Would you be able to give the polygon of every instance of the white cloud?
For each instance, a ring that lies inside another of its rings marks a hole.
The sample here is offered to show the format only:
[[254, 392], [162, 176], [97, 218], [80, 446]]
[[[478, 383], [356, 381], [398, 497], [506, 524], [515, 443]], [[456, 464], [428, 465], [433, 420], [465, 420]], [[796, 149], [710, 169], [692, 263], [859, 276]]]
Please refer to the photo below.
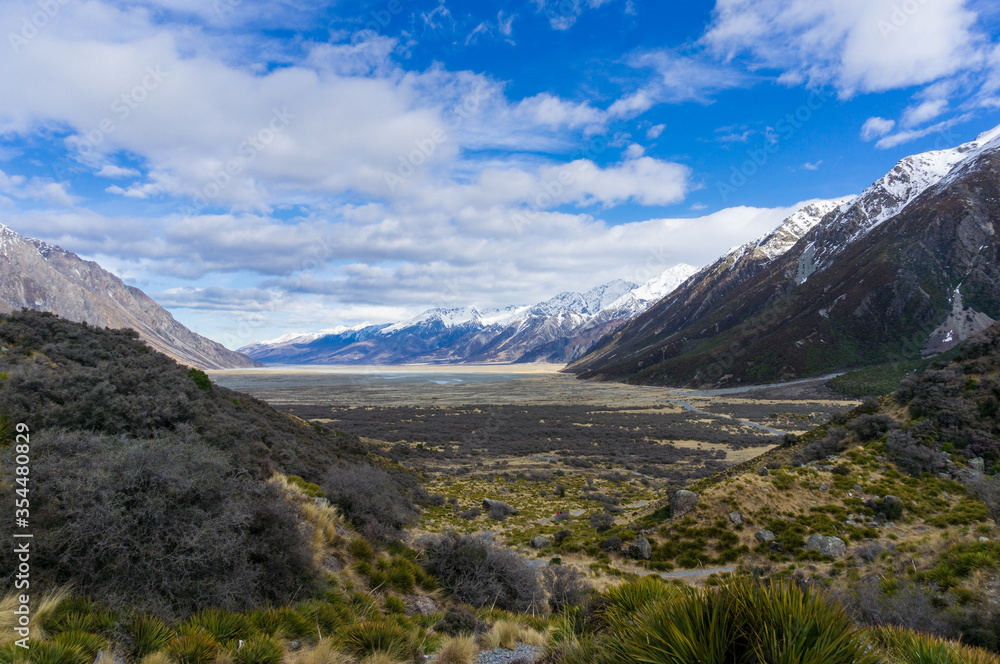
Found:
[[21, 175], [9, 175], [0, 169], [0, 193], [6, 194], [16, 199], [31, 199], [66, 207], [71, 207], [82, 199], [71, 195], [67, 190], [67, 184], [44, 178], [34, 177], [28, 178]]
[[[544, 14], [553, 29], [562, 31], [571, 28], [586, 8], [595, 9], [609, 3], [614, 0], [535, 0], [538, 11]], [[627, 4], [626, 11], [630, 10], [631, 6]]]
[[895, 126], [895, 120], [882, 118], [877, 116], [874, 116], [867, 119], [861, 130], [861, 138], [866, 141], [870, 141], [885, 135], [891, 131]]
[[802, 169], [803, 168], [810, 171], [814, 171], [818, 170], [822, 163], [822, 160], [819, 160], [815, 162], [807, 162], [802, 165]]
[[646, 135], [648, 139], [655, 140], [661, 136], [666, 126], [665, 124], [658, 124], [652, 126], [647, 130]]
[[922, 102], [918, 105], [908, 108], [904, 112], [901, 122], [903, 126], [910, 128], [920, 125], [941, 115], [948, 107], [948, 101], [945, 99], [935, 99]]
[[123, 167], [113, 164], [104, 164], [95, 175], [108, 178], [117, 178], [136, 177], [140, 176], [140, 172], [136, 169]]
[[[742, 0], [718, 0], [711, 25], [704, 37], [705, 44], [720, 56], [729, 59], [745, 56], [749, 65], [783, 70], [789, 83], [833, 84], [845, 98], [860, 92], [884, 91], [929, 83], [965, 70], [981, 66], [983, 37], [974, 27], [977, 16], [965, 0], [936, 0], [932, 2], [899, 3], [894, 0], [762, 0], [750, 4]], [[904, 12], [900, 7], [914, 5], [914, 11]]]
[[[968, 114], [964, 114], [926, 127], [918, 130], [904, 130], [882, 137], [874, 146], [880, 149], [886, 149], [937, 133], [942, 132], [960, 122], [968, 119]], [[950, 144], [946, 147], [952, 147]]]
[[697, 57], [681, 56], [667, 50], [640, 52], [628, 58], [629, 65], [636, 69], [653, 69], [654, 75], [651, 80], [638, 90], [624, 96], [609, 106], [608, 113], [613, 117], [629, 117], [642, 113], [657, 104], [690, 102], [709, 103], [713, 94], [725, 90], [749, 85], [753, 78], [731, 67], [719, 65]]

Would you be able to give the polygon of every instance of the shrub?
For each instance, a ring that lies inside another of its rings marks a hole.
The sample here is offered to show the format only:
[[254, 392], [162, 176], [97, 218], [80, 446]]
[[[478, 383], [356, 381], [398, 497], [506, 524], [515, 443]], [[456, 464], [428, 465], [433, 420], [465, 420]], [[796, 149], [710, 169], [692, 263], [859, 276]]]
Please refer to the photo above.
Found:
[[945, 465], [944, 461], [940, 453], [919, 443], [909, 431], [897, 431], [888, 432], [886, 444], [886, 449], [892, 457], [897, 466], [903, 471], [915, 476], [928, 472], [933, 473], [943, 469]]
[[613, 526], [615, 521], [613, 516], [609, 514], [596, 513], [589, 516], [590, 525], [598, 532], [604, 532], [608, 530]]
[[132, 639], [133, 646], [131, 652], [133, 659], [137, 661], [163, 648], [169, 641], [172, 636], [172, 632], [161, 619], [150, 615], [139, 615], [134, 618], [129, 629]]
[[887, 496], [883, 498], [865, 500], [865, 505], [881, 516], [885, 519], [890, 521], [899, 519], [903, 513], [903, 507], [901, 502], [894, 496]]
[[449, 608], [441, 619], [434, 626], [435, 631], [452, 636], [463, 634], [471, 633], [475, 631], [478, 623], [476, 616], [469, 611], [458, 606], [454, 606]]
[[399, 476], [369, 464], [359, 464], [352, 466], [340, 466], [333, 468], [326, 474], [322, 487], [332, 503], [338, 506], [346, 518], [356, 526], [381, 525], [388, 529], [387, 535], [397, 538], [404, 527], [414, 522], [419, 513], [407, 489]]
[[192, 367], [188, 370], [187, 375], [195, 384], [200, 390], [207, 392], [211, 391], [211, 381], [205, 372]]
[[603, 541], [600, 545], [600, 550], [607, 552], [617, 552], [621, 551], [623, 543], [622, 539], [616, 536], [612, 536]]
[[176, 636], [169, 644], [166, 650], [174, 661], [178, 664], [210, 664], [214, 661], [219, 648], [218, 644], [210, 635], [199, 633]]
[[38, 434], [33, 474], [48, 489], [32, 502], [38, 548], [33, 567], [39, 578], [54, 584], [73, 583], [77, 589], [109, 604], [165, 615], [189, 613], [205, 606], [242, 609], [269, 602], [285, 602], [311, 578], [311, 557], [304, 532], [298, 527], [298, 512], [275, 485], [247, 477], [232, 466], [231, 457], [180, 434], [167, 434], [151, 440], [72, 433]]
[[472, 507], [459, 513], [458, 516], [463, 519], [468, 520], [473, 520], [479, 517], [482, 513], [480, 508], [476, 507]]
[[436, 576], [445, 587], [449, 589], [458, 600], [478, 607], [493, 606], [509, 611], [522, 612], [537, 610], [541, 606], [542, 595], [535, 568], [512, 550], [499, 546], [490, 539], [452, 533], [447, 533], [440, 536], [423, 538], [418, 544], [424, 549], [423, 565], [427, 572]]
[[548, 595], [549, 608], [556, 613], [560, 613], [569, 607], [579, 605], [590, 589], [582, 574], [574, 568], [562, 565], [550, 565], [543, 568], [541, 574], [541, 585]]
[[[793, 465], [799, 465], [808, 463], [835, 454], [841, 450], [843, 446], [843, 441], [847, 435], [847, 431], [841, 428], [834, 428], [828, 432], [826, 436], [803, 446], [793, 457], [791, 461]], [[780, 464], [775, 464], [775, 468], [780, 467]], [[768, 464], [769, 469], [772, 464]]]
[[865, 442], [876, 440], [889, 431], [899, 427], [899, 423], [889, 416], [882, 414], [865, 414], [850, 423], [849, 427], [857, 436], [861, 441]]

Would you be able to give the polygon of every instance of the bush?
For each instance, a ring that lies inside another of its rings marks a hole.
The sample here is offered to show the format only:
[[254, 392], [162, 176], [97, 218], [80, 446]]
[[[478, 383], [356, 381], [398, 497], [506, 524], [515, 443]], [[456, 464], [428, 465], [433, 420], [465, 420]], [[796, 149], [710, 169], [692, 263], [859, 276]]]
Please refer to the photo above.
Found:
[[472, 507], [468, 509], [459, 513], [458, 516], [463, 519], [468, 520], [473, 520], [479, 517], [482, 513], [480, 508], [476, 507]]
[[436, 576], [441, 582], [458, 600], [478, 607], [493, 606], [509, 611], [526, 612], [539, 609], [542, 602], [542, 593], [534, 566], [511, 550], [500, 546], [489, 539], [454, 533], [447, 533], [440, 536], [423, 538], [418, 544], [424, 551], [423, 565], [427, 572]]
[[591, 527], [595, 528], [597, 532], [604, 532], [610, 529], [614, 524], [614, 517], [609, 514], [596, 513], [591, 515], [589, 519]]
[[541, 575], [542, 579], [541, 583], [543, 588], [547, 592], [550, 609], [554, 612], [559, 613], [571, 606], [579, 605], [591, 587], [585, 582], [583, 576], [574, 568], [562, 565], [550, 565], [543, 568]]
[[38, 579], [53, 585], [71, 584], [107, 604], [166, 615], [189, 613], [207, 605], [239, 610], [269, 602], [287, 602], [311, 577], [311, 557], [305, 535], [299, 528], [297, 511], [276, 486], [247, 477], [232, 465], [229, 456], [177, 433], [148, 440], [74, 433], [39, 434], [34, 437], [34, 479], [47, 488], [32, 500], [38, 550], [32, 562]]
[[899, 519], [903, 513], [903, 508], [902, 504], [896, 497], [890, 496], [883, 497], [885, 498], [870, 499], [865, 502], [866, 506], [885, 519], [891, 521]]
[[467, 610], [457, 606], [454, 606], [449, 608], [441, 619], [434, 626], [435, 631], [452, 636], [472, 633], [477, 630], [478, 620], [474, 614]]
[[889, 431], [899, 427], [899, 423], [889, 416], [882, 414], [865, 414], [852, 421], [848, 426], [857, 436], [861, 441], [865, 442], [876, 440]]
[[[398, 476], [370, 464], [359, 464], [351, 466], [340, 466], [332, 468], [327, 474], [322, 485], [324, 491], [332, 503], [338, 507], [349, 521], [357, 527], [377, 526], [368, 532], [398, 538], [403, 528], [415, 521], [419, 513], [409, 493]], [[376, 529], [379, 524], [387, 529], [383, 533]]]
[[916, 477], [925, 472], [934, 473], [941, 470], [946, 466], [941, 453], [919, 443], [909, 431], [897, 431], [888, 432], [886, 444], [886, 449], [900, 469]]
[[195, 384], [200, 390], [207, 392], [211, 391], [211, 381], [205, 372], [192, 367], [188, 370], [187, 375]]
[[607, 552], [621, 552], [623, 541], [620, 537], [612, 536], [603, 541], [600, 545], [600, 550]]
[[[847, 431], [841, 428], [834, 428], [828, 432], [826, 436], [803, 446], [793, 457], [791, 461], [792, 465], [799, 465], [808, 463], [837, 453], [843, 448], [843, 441], [847, 435]], [[775, 467], [780, 467], [780, 464], [776, 464]], [[769, 469], [772, 464], [768, 464]]]

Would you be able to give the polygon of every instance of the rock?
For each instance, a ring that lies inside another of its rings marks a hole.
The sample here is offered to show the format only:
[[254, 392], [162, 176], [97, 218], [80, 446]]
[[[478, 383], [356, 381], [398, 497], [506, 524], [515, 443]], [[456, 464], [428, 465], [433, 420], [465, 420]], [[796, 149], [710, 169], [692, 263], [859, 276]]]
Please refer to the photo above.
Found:
[[429, 597], [417, 595], [413, 595], [406, 598], [404, 602], [406, 613], [409, 617], [416, 614], [423, 615], [430, 615], [436, 613], [442, 610], [436, 601]]
[[762, 529], [755, 532], [755, 537], [760, 543], [769, 542], [775, 539], [775, 534], [771, 531], [766, 529]]
[[970, 458], [968, 463], [970, 468], [975, 472], [982, 474], [985, 472], [985, 463], [983, 457]]
[[808, 540], [805, 547], [806, 550], [814, 550], [824, 555], [832, 557], [838, 557], [843, 556], [846, 552], [846, 545], [844, 541], [838, 537], [825, 536], [819, 535], [813, 535]]
[[758, 475], [763, 476], [767, 476], [769, 475], [769, 471], [766, 467], [762, 467], [758, 472]]
[[540, 549], [545, 548], [551, 545], [551, 540], [541, 536], [537, 536], [531, 540], [531, 545], [533, 548]]
[[737, 526], [743, 526], [744, 522], [742, 515], [738, 512], [731, 512], [728, 516], [730, 522]]
[[951, 477], [950, 473], [943, 472], [940, 472], [936, 474], [939, 479], [950, 479]]
[[784, 553], [784, 549], [780, 542], [774, 541], [768, 541], [768, 547], [769, 551], [773, 553]]
[[698, 494], [687, 490], [681, 489], [675, 493], [671, 500], [670, 513], [671, 518], [681, 517], [691, 511], [697, 506], [698, 498]]
[[824, 492], [829, 490], [829, 484], [825, 483], [821, 483], [819, 487], [819, 491]]
[[652, 553], [652, 547], [649, 541], [645, 538], [640, 537], [629, 548], [626, 555], [630, 558], [641, 560], [649, 560]]
[[818, 470], [822, 472], [832, 472], [834, 467], [831, 465], [823, 465], [818, 467]]
[[502, 514], [505, 516], [518, 514], [517, 510], [503, 501], [486, 498], [482, 501], [483, 508], [492, 516], [494, 513], [498, 514]]
[[946, 492], [942, 492], [941, 495], [941, 497], [945, 500], [950, 500], [950, 495]]
[[988, 542], [991, 540], [990, 539], [984, 536], [980, 536], [978, 539], [979, 542]]
[[861, 486], [859, 484], [855, 484], [853, 488], [853, 489], [855, 492], [860, 493], [863, 491]]

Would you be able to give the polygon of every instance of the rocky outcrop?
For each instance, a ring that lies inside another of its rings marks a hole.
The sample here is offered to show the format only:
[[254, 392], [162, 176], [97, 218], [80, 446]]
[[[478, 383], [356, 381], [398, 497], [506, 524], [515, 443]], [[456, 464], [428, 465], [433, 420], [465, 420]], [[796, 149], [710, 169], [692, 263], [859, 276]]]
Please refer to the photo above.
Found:
[[846, 554], [846, 543], [840, 537], [816, 535], [812, 535], [808, 540], [805, 546], [805, 550], [814, 550], [825, 556], [835, 557], [840, 557]]
[[250, 367], [258, 364], [252, 359], [193, 332], [178, 322], [166, 311], [139, 289], [129, 286], [94, 262], [83, 260], [73, 253], [40, 241], [25, 238], [5, 226], [0, 225], [0, 313], [25, 308], [53, 313], [65, 319], [100, 327], [134, 329], [149, 346], [186, 365], [202, 369], [216, 369]]
[[670, 508], [670, 514], [671, 518], [681, 518], [696, 508], [698, 501], [698, 494], [687, 490], [682, 489], [677, 491], [671, 499]]

